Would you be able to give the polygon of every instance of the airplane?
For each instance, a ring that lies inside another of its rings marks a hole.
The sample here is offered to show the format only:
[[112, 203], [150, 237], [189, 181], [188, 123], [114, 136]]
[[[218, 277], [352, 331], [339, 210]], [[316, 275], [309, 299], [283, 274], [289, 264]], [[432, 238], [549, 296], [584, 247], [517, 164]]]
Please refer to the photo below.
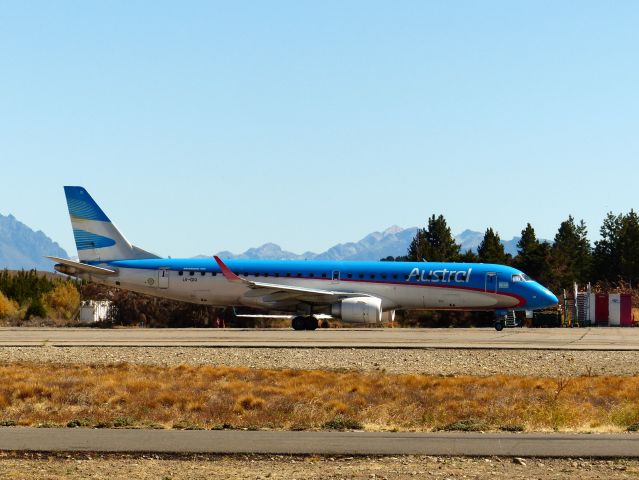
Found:
[[251, 307], [267, 311], [292, 314], [292, 328], [296, 330], [315, 330], [318, 326], [318, 315], [326, 315], [350, 324], [380, 324], [392, 322], [397, 310], [447, 310], [494, 311], [496, 316], [495, 327], [499, 330], [504, 327], [503, 318], [509, 310], [536, 310], [554, 306], [559, 302], [553, 293], [515, 268], [498, 264], [426, 262], [256, 260], [209, 258], [162, 258], [129, 243], [85, 189], [79, 186], [65, 186], [64, 189], [79, 259], [75, 261], [57, 257], [47, 257], [56, 262], [55, 271], [77, 278], [148, 295], [215, 307]]

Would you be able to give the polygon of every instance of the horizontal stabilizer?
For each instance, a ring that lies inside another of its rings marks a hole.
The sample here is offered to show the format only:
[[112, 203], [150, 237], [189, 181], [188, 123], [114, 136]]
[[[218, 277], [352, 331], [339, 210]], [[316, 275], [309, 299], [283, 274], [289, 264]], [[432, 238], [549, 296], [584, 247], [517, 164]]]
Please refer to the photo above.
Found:
[[56, 262], [56, 267], [60, 266], [64, 268], [56, 269], [62, 273], [87, 273], [97, 275], [102, 275], [107, 276], [117, 274], [117, 271], [111, 269], [89, 265], [83, 263], [57, 257], [49, 256], [46, 257]]

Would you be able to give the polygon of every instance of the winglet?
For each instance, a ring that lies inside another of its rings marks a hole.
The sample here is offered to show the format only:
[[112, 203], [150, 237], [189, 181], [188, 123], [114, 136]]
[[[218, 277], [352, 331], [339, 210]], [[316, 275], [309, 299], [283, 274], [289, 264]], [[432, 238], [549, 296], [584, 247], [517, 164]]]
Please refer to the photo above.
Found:
[[244, 280], [238, 276], [229, 269], [227, 265], [217, 256], [213, 256], [216, 262], [220, 268], [224, 277], [228, 280], [232, 282], [241, 282]]

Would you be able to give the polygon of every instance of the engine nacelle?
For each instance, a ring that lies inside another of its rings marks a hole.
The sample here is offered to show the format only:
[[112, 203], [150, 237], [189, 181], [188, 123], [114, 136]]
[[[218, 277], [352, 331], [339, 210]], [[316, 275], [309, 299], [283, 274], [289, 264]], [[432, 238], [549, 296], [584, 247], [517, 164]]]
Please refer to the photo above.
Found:
[[354, 297], [345, 299], [331, 306], [331, 316], [340, 318], [343, 322], [352, 323], [380, 323], [382, 316], [381, 304], [382, 300], [376, 297]]

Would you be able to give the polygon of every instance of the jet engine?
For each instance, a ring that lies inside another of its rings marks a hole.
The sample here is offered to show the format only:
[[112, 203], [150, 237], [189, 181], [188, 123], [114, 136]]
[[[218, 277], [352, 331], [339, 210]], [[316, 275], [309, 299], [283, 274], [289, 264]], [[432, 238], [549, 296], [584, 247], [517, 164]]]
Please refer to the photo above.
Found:
[[351, 323], [380, 323], [382, 316], [381, 304], [382, 300], [376, 297], [354, 297], [347, 298], [331, 306], [331, 316], [339, 318], [344, 322]]

